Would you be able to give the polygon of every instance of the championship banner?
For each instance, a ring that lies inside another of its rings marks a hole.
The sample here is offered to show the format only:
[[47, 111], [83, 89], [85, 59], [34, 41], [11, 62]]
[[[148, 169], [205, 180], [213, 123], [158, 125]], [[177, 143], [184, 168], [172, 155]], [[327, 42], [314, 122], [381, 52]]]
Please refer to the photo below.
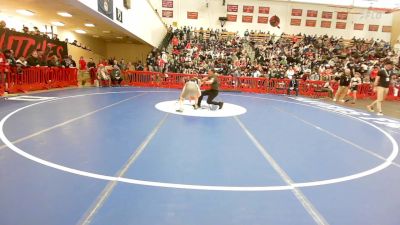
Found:
[[227, 14], [227, 21], [232, 22], [237, 22], [237, 15], [229, 14]]
[[321, 27], [324, 28], [331, 28], [331, 26], [332, 22], [330, 21], [321, 21]]
[[347, 12], [337, 12], [337, 19], [340, 20], [347, 20], [348, 14]]
[[354, 30], [364, 30], [364, 24], [359, 24], [355, 23], [354, 26]]
[[306, 26], [309, 27], [316, 27], [316, 22], [318, 21], [314, 20], [306, 20]]
[[242, 22], [245, 23], [252, 23], [253, 17], [254, 16], [242, 16]]
[[171, 0], [162, 0], [162, 7], [165, 8], [173, 8], [173, 1]]
[[238, 12], [238, 5], [229, 5], [228, 3], [227, 8], [227, 12]]
[[344, 22], [336, 22], [336, 29], [346, 29], [346, 23]]
[[173, 18], [173, 10], [162, 10], [162, 17], [167, 18]]
[[369, 25], [369, 31], [374, 31], [375, 32], [379, 30], [379, 25]]
[[268, 24], [268, 17], [264, 17], [260, 16], [258, 18], [258, 23], [264, 24]]
[[243, 6], [243, 12], [246, 13], [253, 13], [254, 11], [254, 6]]
[[187, 12], [187, 19], [198, 19], [198, 12]]
[[292, 17], [290, 24], [290, 25], [295, 26], [300, 26], [301, 24], [301, 19], [293, 19]]
[[271, 7], [264, 7], [260, 6], [259, 9], [259, 14], [269, 14], [270, 8]]
[[302, 9], [292, 9], [292, 14], [290, 15], [295, 16], [302, 16]]
[[325, 19], [332, 19], [333, 17], [333, 13], [332, 12], [324, 11], [322, 13], [322, 18]]
[[98, 2], [98, 11], [103, 14], [109, 18], [113, 20], [113, 0], [97, 0]]
[[382, 26], [382, 32], [389, 32], [390, 33], [392, 29], [392, 26]]
[[60, 59], [64, 58], [64, 56], [68, 55], [67, 43], [50, 39], [48, 37], [36, 35], [31, 35], [20, 32], [12, 31], [8, 29], [0, 29], [0, 49], [11, 49], [14, 51], [14, 55], [16, 59], [22, 56], [26, 58], [35, 50], [39, 50], [43, 51], [45, 55], [49, 54], [49, 58], [54, 55], [55, 55]]
[[317, 17], [318, 13], [318, 11], [316, 10], [307, 10], [307, 17]]

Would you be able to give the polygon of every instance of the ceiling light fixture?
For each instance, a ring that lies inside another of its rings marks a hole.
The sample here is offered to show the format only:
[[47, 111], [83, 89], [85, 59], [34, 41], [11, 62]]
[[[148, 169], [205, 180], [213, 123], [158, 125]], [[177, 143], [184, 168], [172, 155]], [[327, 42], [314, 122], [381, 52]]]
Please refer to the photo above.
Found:
[[16, 12], [22, 15], [27, 16], [31, 16], [35, 15], [35, 13], [29, 10], [22, 9], [18, 9], [17, 11], [16, 9]]
[[61, 22], [57, 21], [55, 21], [50, 23], [53, 25], [56, 26], [64, 26], [65, 24]]
[[99, 38], [99, 36], [97, 35], [93, 35], [94, 38]]
[[91, 23], [85, 23], [84, 25], [87, 27], [95, 27], [95, 25]]
[[118, 39], [123, 39], [123, 37], [117, 36], [119, 37], [115, 37]]
[[111, 32], [106, 30], [104, 31], [102, 32], [104, 33], [111, 33]]
[[86, 34], [86, 31], [78, 29], [74, 31], [77, 33], [82, 34]]
[[72, 15], [66, 12], [58, 12], [57, 14], [63, 17], [72, 17]]

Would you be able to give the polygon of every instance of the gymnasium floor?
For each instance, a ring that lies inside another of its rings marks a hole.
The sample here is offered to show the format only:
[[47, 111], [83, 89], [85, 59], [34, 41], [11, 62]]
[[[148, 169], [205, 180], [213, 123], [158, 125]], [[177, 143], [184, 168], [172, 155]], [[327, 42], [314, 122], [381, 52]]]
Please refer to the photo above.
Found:
[[223, 109], [215, 111], [206, 106], [196, 112], [188, 104], [182, 114], [174, 113], [179, 90], [135, 88], [94, 88], [64, 90], [0, 100], [0, 137], [3, 142], [0, 148], [0, 225], [7, 225], [204, 225], [308, 225], [312, 224], [353, 225], [400, 225], [400, 161], [398, 156], [398, 143], [400, 139], [400, 120], [387, 117], [378, 117], [365, 111], [338, 106], [317, 100], [283, 96], [231, 93], [221, 93], [217, 98], [225, 102]]

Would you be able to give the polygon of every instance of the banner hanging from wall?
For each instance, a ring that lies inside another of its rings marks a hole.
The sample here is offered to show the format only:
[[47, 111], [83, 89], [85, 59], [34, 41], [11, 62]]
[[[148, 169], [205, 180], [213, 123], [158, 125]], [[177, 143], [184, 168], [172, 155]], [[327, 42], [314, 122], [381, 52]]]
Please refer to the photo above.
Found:
[[355, 23], [354, 26], [354, 30], [364, 30], [364, 24]]
[[270, 8], [271, 7], [264, 7], [260, 6], [259, 9], [259, 14], [269, 14]]
[[167, 18], [173, 18], [173, 10], [162, 10], [162, 17]]
[[162, 7], [165, 8], [173, 8], [173, 1], [171, 0], [162, 0]]
[[300, 26], [301, 24], [301, 19], [293, 19], [292, 17], [290, 24], [290, 25], [295, 26]]
[[382, 32], [389, 32], [390, 33], [392, 29], [392, 26], [382, 26]]
[[369, 25], [369, 31], [371, 31], [375, 32], [379, 30], [379, 25]]
[[48, 57], [55, 55], [60, 59], [64, 58], [64, 56], [68, 55], [67, 43], [50, 39], [48, 37], [36, 35], [31, 35], [6, 29], [0, 29], [0, 49], [10, 49], [14, 50], [14, 55], [16, 59], [22, 56], [26, 58], [35, 50], [40, 50], [44, 52], [44, 55], [48, 55]]
[[113, 19], [113, 0], [98, 0], [98, 11], [111, 19]]
[[322, 18], [325, 19], [332, 19], [333, 17], [333, 13], [332, 12], [324, 11], [322, 13]]
[[259, 16], [258, 19], [258, 23], [264, 24], [268, 24], [268, 17]]
[[331, 28], [331, 26], [332, 22], [330, 21], [321, 21], [321, 27], [324, 28]]
[[347, 20], [348, 16], [348, 12], [337, 12], [337, 19], [340, 20]]
[[316, 10], [307, 10], [307, 17], [317, 17], [318, 13], [318, 11]]
[[318, 21], [314, 20], [306, 20], [306, 26], [309, 27], [316, 27], [316, 22]]
[[253, 13], [254, 11], [254, 6], [243, 6], [243, 12], [246, 13]]
[[227, 14], [227, 21], [232, 22], [237, 22], [237, 15], [229, 14]]
[[304, 10], [300, 9], [292, 9], [292, 11], [291, 15], [294, 16], [302, 16], [302, 11]]
[[346, 29], [346, 23], [344, 22], [336, 22], [336, 29]]
[[238, 12], [238, 5], [232, 5], [228, 4], [227, 7], [227, 12]]
[[198, 12], [187, 12], [187, 19], [198, 19]]
[[253, 19], [253, 16], [242, 16], [242, 22], [245, 23], [252, 23]]

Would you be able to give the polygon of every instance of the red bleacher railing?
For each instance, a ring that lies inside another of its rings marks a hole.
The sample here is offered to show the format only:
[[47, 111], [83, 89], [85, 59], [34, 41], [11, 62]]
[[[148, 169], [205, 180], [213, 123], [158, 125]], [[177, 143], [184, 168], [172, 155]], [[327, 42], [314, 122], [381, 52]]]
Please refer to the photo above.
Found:
[[[15, 93], [66, 87], [78, 85], [78, 71], [76, 68], [40, 67], [32, 67], [19, 70], [6, 66], [0, 66], [0, 96], [6, 91], [9, 93]], [[227, 91], [249, 92], [256, 93], [286, 94], [290, 80], [288, 79], [270, 78], [237, 77], [231, 76], [219, 76], [220, 90]], [[123, 85], [146, 87], [173, 88], [178, 89], [182, 88], [184, 84], [184, 80], [196, 77], [203, 77], [206, 75], [195, 75], [176, 73], [169, 73], [165, 74], [157, 72], [141, 71], [125, 71], [123, 74]], [[324, 97], [328, 96], [328, 92], [323, 88], [324, 81], [308, 81], [299, 80], [299, 95], [315, 98]], [[368, 98], [375, 99], [376, 95], [373, 91], [370, 84], [360, 84], [358, 89], [357, 96], [359, 99]], [[394, 96], [394, 89], [391, 85], [389, 89], [388, 100], [400, 100], [400, 96]], [[96, 70], [92, 69], [90, 72], [92, 84], [95, 79], [97, 79]], [[335, 92], [338, 87], [338, 83], [331, 80], [330, 85]], [[201, 89], [207, 89], [209, 85], [202, 85]]]
[[9, 93], [14, 93], [41, 90], [74, 86], [78, 86], [77, 73], [77, 69], [75, 68], [42, 67], [32, 67], [26, 68], [19, 70], [14, 67], [5, 66], [0, 72], [5, 75], [0, 84], [0, 93], [3, 94], [5, 90]]
[[[287, 93], [290, 79], [268, 78], [238, 77], [228, 76], [219, 76], [220, 90], [227, 91], [233, 91], [259, 93], [282, 94]], [[170, 88], [182, 88], [184, 84], [184, 80], [194, 77], [204, 77], [204, 75], [198, 75], [174, 73], [169, 73], [165, 74], [157, 72], [141, 71], [124, 71], [124, 82], [123, 84], [131, 86], [149, 87]], [[329, 96], [329, 92], [323, 88], [325, 81], [314, 81], [306, 80], [308, 81], [299, 80], [299, 95], [316, 98]], [[356, 96], [360, 99], [369, 98], [376, 98], [376, 94], [373, 92], [370, 84], [365, 83], [360, 85]], [[394, 96], [393, 87], [390, 87], [387, 99], [392, 100], [400, 100], [400, 96]], [[338, 89], [338, 83], [332, 80], [329, 85], [333, 88], [334, 92]], [[208, 88], [207, 85], [202, 85], [202, 89]]]

